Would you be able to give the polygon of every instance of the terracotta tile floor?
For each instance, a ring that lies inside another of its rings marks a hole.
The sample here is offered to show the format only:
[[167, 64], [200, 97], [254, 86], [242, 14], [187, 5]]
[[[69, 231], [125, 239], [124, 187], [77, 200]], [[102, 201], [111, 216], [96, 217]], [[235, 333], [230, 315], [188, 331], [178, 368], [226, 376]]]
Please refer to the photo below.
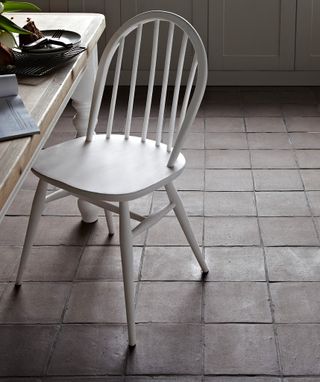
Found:
[[[135, 270], [138, 344], [133, 351], [128, 351], [118, 233], [110, 240], [102, 212], [98, 222], [91, 224], [82, 224], [75, 200], [71, 197], [51, 203], [44, 211], [34, 248], [24, 276], [25, 282], [17, 294], [13, 284], [36, 182], [35, 176], [29, 176], [0, 227], [0, 381], [52, 381], [141, 382], [146, 381], [169, 382], [320, 382], [320, 111], [319, 88], [244, 88], [208, 88], [204, 101], [184, 150], [188, 163], [184, 173], [177, 182], [195, 233], [211, 269], [206, 281], [201, 280], [200, 271], [175, 218], [171, 214], [135, 241], [134, 258]], [[69, 106], [47, 144], [53, 144], [73, 137], [72, 110]], [[145, 215], [167, 202], [165, 194], [161, 190], [132, 204], [133, 210]], [[139, 95], [132, 128], [138, 130], [142, 120], [143, 106]], [[121, 113], [116, 120], [117, 130], [123, 126], [126, 97], [120, 93]], [[102, 131], [108, 110], [104, 106], [97, 131]], [[151, 120], [151, 130], [155, 125], [155, 119]], [[156, 116], [156, 106], [151, 115]]]

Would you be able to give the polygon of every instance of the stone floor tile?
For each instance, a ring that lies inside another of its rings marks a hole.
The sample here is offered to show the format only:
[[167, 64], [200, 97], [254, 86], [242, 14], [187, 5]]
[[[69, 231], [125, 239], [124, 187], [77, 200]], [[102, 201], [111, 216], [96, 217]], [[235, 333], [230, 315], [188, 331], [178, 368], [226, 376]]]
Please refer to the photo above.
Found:
[[222, 169], [227, 168], [243, 168], [243, 169], [251, 167], [250, 162], [249, 152], [245, 150], [206, 150], [206, 161], [205, 168], [220, 168]]
[[28, 377], [24, 377], [18, 378], [20, 377], [14, 378], [1, 378], [0, 376], [0, 382], [43, 382], [44, 380], [44, 379]]
[[245, 132], [245, 130], [243, 118], [231, 118], [223, 117], [225, 118], [219, 117], [207, 118], [205, 120], [205, 124], [206, 132], [211, 132], [209, 133], [218, 132], [239, 132], [237, 133]]
[[[176, 217], [165, 217], [158, 223], [154, 226], [150, 228], [148, 232], [147, 243], [148, 246], [160, 245], [161, 246], [172, 246], [188, 245], [187, 239], [184, 234]], [[203, 217], [191, 217], [189, 219], [194, 233], [199, 244], [203, 243], [202, 242], [203, 230]]]
[[32, 203], [34, 195], [34, 190], [29, 190], [21, 189], [16, 196], [13, 201], [7, 212], [7, 215], [13, 216], [18, 215], [24, 215], [28, 216], [30, 214], [31, 208]]
[[7, 286], [7, 283], [0, 283], [0, 301], [1, 299], [1, 298]]
[[[21, 189], [36, 190], [39, 179], [38, 177], [37, 177], [30, 171], [24, 180], [22, 184], [22, 185]], [[48, 189], [52, 189], [52, 186], [50, 185], [49, 184]]]
[[[179, 193], [188, 216], [203, 216], [203, 211], [204, 205], [203, 198], [203, 192], [199, 191], [180, 191]], [[153, 203], [152, 208], [153, 212], [161, 210], [164, 207], [169, 204], [169, 200], [166, 192], [159, 192], [154, 193]], [[174, 215], [173, 209], [168, 215]]]
[[316, 216], [320, 216], [320, 191], [310, 191], [306, 193], [307, 195], [308, 201], [309, 201], [312, 214], [312, 215]]
[[250, 192], [205, 192], [204, 205], [205, 216], [256, 216], [256, 210], [254, 198], [254, 194]]
[[239, 245], [241, 246], [260, 245], [260, 240], [257, 219], [253, 217], [220, 217], [218, 218], [205, 218], [204, 242], [206, 246], [235, 246]]
[[301, 175], [303, 180], [304, 186], [306, 190], [320, 190], [320, 170], [301, 170]]
[[309, 104], [313, 105], [317, 102], [316, 95], [312, 88], [306, 88], [302, 87], [294, 88], [296, 87], [288, 88], [284, 89], [286, 90], [281, 90], [280, 95], [280, 99], [282, 103], [289, 104]]
[[272, 299], [274, 310], [275, 322], [280, 323], [316, 323], [319, 321], [320, 305], [320, 283], [314, 282], [286, 282], [284, 283], [274, 283], [270, 284], [271, 297]]
[[75, 283], [73, 286], [67, 309], [64, 318], [64, 323], [126, 323], [125, 308], [123, 286], [123, 282], [103, 282], [85, 282]]
[[283, 169], [290, 168], [296, 168], [297, 166], [293, 152], [289, 150], [251, 150], [250, 152], [251, 156], [252, 168], [268, 168], [272, 169], [283, 168]]
[[23, 245], [25, 235], [27, 227], [28, 221], [28, 217], [17, 217], [5, 216], [0, 224], [0, 242], [2, 246], [12, 246]]
[[0, 376], [38, 376], [44, 374], [46, 365], [53, 342], [57, 332], [57, 327], [46, 325], [39, 325], [35, 326], [27, 325], [0, 325]]
[[291, 149], [292, 147], [290, 143], [288, 135], [285, 133], [248, 133], [248, 143], [250, 149]]
[[320, 150], [297, 150], [295, 151], [299, 167], [302, 168], [320, 168]]
[[186, 149], [204, 149], [204, 134], [199, 132], [195, 133], [189, 133], [183, 145], [183, 148]]
[[208, 149], [247, 149], [248, 147], [245, 133], [224, 133], [206, 133], [205, 138], [205, 148]]
[[271, 377], [252, 377], [244, 376], [240, 377], [220, 376], [218, 377], [205, 377], [204, 382], [281, 382], [281, 378]]
[[307, 104], [284, 104], [282, 110], [284, 116], [286, 117], [299, 116], [308, 117], [315, 116], [319, 116], [320, 114], [318, 106], [316, 104], [312, 105]]
[[320, 382], [320, 378], [314, 377], [303, 377], [301, 378], [294, 377], [290, 378], [284, 378], [283, 382]]
[[48, 370], [48, 375], [89, 375], [122, 374], [124, 369], [125, 359], [127, 348], [127, 333], [126, 326], [112, 325], [68, 325], [61, 328]]
[[239, 102], [241, 98], [240, 88], [232, 86], [228, 87], [219, 87], [207, 86], [206, 89], [203, 101], [203, 103], [209, 105], [213, 103], [217, 103], [222, 104], [228, 103], [230, 104]]
[[303, 190], [303, 187], [298, 170], [269, 170], [253, 170], [253, 174], [255, 186], [255, 191], [288, 191]]
[[290, 132], [320, 132], [320, 117], [288, 117], [290, 118], [286, 118], [286, 122], [287, 130]]
[[178, 190], [191, 191], [202, 191], [204, 187], [204, 171], [201, 169], [185, 169], [183, 172], [174, 182], [175, 185]]
[[275, 342], [272, 325], [264, 324], [207, 324], [205, 328], [205, 374], [236, 374], [255, 375], [259, 374], [268, 375], [275, 375], [279, 372]]
[[277, 329], [280, 349], [280, 354], [284, 375], [319, 375], [320, 373], [319, 351], [320, 333], [320, 324], [291, 324], [289, 325], [279, 325]]
[[[87, 246], [84, 251], [77, 273], [76, 278], [78, 280], [105, 280], [122, 281], [122, 271], [120, 247], [116, 246]], [[134, 265], [134, 276], [137, 281], [139, 274], [139, 270], [142, 252], [142, 248], [138, 247], [133, 247]]]
[[243, 108], [241, 103], [237, 103], [231, 102], [233, 103], [226, 103], [220, 104], [216, 103], [212, 104], [205, 104], [203, 105], [205, 117], [242, 117], [243, 115]]
[[87, 224], [81, 221], [80, 217], [71, 217], [49, 216], [42, 216], [39, 224], [34, 244], [37, 245], [74, 245], [79, 246], [83, 245], [88, 237], [94, 226], [93, 224]]
[[205, 190], [208, 191], [253, 191], [253, 185], [251, 171], [249, 170], [205, 170]]
[[202, 373], [202, 354], [201, 325], [193, 324], [142, 324], [137, 326], [137, 335], [139, 346], [136, 346], [134, 350], [128, 354], [127, 367], [127, 374], [144, 374], [148, 375], [161, 374], [169, 375], [171, 374], [198, 375]]
[[[119, 246], [119, 219], [117, 216], [113, 218], [114, 224], [114, 235], [110, 236], [108, 232], [107, 224], [106, 223], [106, 219], [101, 217], [96, 223], [91, 224], [92, 229], [91, 230], [91, 234], [88, 240], [87, 244], [90, 246], [99, 246], [97, 245], [107, 246], [114, 245]], [[134, 237], [133, 244], [139, 246], [144, 244], [146, 235], [146, 232], [144, 232], [138, 236]], [[131, 221], [131, 227], [133, 228], [139, 223], [135, 221]]]
[[[23, 275], [23, 281], [72, 281], [75, 275], [76, 270], [78, 266], [82, 250], [80, 247], [56, 246], [33, 246], [32, 251], [28, 259]], [[21, 254], [22, 249], [20, 249]]]
[[48, 203], [45, 208], [43, 212], [43, 215], [49, 215], [70, 216], [80, 216], [80, 212], [78, 208], [77, 200], [78, 199], [72, 196], [68, 196], [68, 197], [55, 201]]
[[284, 122], [282, 118], [278, 117], [249, 117], [245, 118], [246, 127], [246, 131], [249, 132], [267, 133], [274, 132], [286, 132], [286, 130]]
[[[85, 377], [87, 378], [79, 377], [73, 377], [71, 376], [70, 378], [62, 377], [53, 377], [43, 378], [42, 377], [41, 382], [124, 382], [125, 380], [123, 376], [113, 376], [95, 377]], [[0, 382], [2, 382], [1, 379]]]
[[201, 303], [202, 287], [201, 283], [195, 282], [144, 282], [140, 284], [136, 313], [136, 318], [137, 322], [174, 322], [179, 323], [183, 322], [190, 323], [201, 323]]
[[271, 104], [273, 103], [268, 104], [264, 103], [255, 103], [257, 104], [250, 103], [250, 105], [245, 105], [244, 110], [244, 115], [247, 117], [259, 117], [257, 116], [266, 117], [281, 117], [282, 115], [280, 104], [276, 103]]
[[201, 270], [197, 261], [190, 247], [146, 247], [144, 256], [141, 279], [145, 281], [197, 281], [201, 279]]
[[20, 256], [21, 252], [21, 248], [19, 247], [7, 246], [0, 246], [0, 282], [3, 281], [7, 281], [12, 280], [15, 276], [14, 271], [17, 263], [18, 263]]
[[265, 251], [269, 277], [270, 281], [320, 281], [320, 249], [317, 247], [313, 248], [307, 247], [280, 247], [276, 248], [266, 248]]
[[206, 261], [210, 271], [206, 277], [206, 281], [265, 281], [265, 274], [263, 252], [261, 248], [247, 247], [243, 247], [239, 248], [235, 247], [226, 248], [220, 247], [215, 248], [206, 248], [205, 253]]
[[264, 218], [260, 218], [260, 224], [263, 241], [265, 246], [315, 246], [319, 244], [316, 232], [311, 218], [297, 217], [279, 217], [275, 218], [268, 217]]
[[125, 377], [125, 382], [153, 382], [151, 381], [158, 382], [202, 382], [202, 377], [200, 376], [191, 376], [193, 377], [187, 376], [157, 376], [153, 377], [147, 376], [136, 377], [132, 376], [127, 376], [129, 377]]
[[261, 216], [310, 216], [310, 212], [304, 192], [257, 192], [256, 196], [258, 215]]
[[289, 133], [290, 139], [294, 148], [297, 149], [320, 149], [320, 134], [318, 133]]
[[26, 282], [17, 290], [12, 283], [11, 285], [6, 289], [2, 297], [0, 307], [0, 323], [23, 323], [27, 324], [34, 323], [54, 323], [60, 321], [70, 291], [71, 285], [67, 283], [34, 283]]
[[256, 90], [257, 87], [248, 87], [243, 91], [242, 92], [240, 87], [241, 98], [242, 96], [243, 101], [247, 106], [248, 107], [253, 104], [253, 105], [260, 104], [272, 104], [279, 103], [280, 99], [280, 94], [277, 89], [272, 90], [274, 91], [268, 91], [269, 87], [264, 89]]
[[204, 168], [205, 159], [204, 150], [198, 150], [185, 149], [181, 151], [183, 152], [181, 153], [185, 156], [186, 162], [186, 169], [196, 168], [200, 169]]
[[[140, 215], [145, 216], [149, 215], [151, 206], [152, 198], [152, 194], [149, 194], [135, 200], [131, 200], [129, 204], [130, 208], [130, 212], [131, 211], [135, 212]], [[102, 215], [104, 216], [104, 212], [101, 208]], [[113, 214], [114, 217], [118, 216], [117, 214]]]
[[205, 310], [205, 323], [212, 323], [243, 322], [250, 323], [272, 323], [272, 318], [269, 303], [267, 286], [266, 283], [256, 282], [216, 282], [205, 284], [205, 294], [204, 298]]
[[320, 217], [315, 217], [314, 219], [317, 231], [320, 236]]

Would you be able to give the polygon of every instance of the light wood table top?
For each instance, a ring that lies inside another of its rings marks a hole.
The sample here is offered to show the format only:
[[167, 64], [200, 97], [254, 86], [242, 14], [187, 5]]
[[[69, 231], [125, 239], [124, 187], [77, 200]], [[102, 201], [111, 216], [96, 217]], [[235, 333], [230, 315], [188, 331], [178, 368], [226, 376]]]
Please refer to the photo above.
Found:
[[[87, 50], [81, 54], [72, 62], [55, 72], [40, 79], [32, 79], [29, 84], [22, 80], [23, 84], [19, 82], [19, 93], [23, 100], [26, 107], [40, 128], [41, 133], [30, 137], [11, 140], [0, 143], [0, 221], [18, 190], [27, 174], [35, 157], [48, 138], [57, 121], [73, 93], [83, 80], [83, 74], [92, 56], [97, 54], [97, 43], [105, 28], [105, 17], [99, 14], [69, 13], [32, 13], [32, 17], [39, 29], [64, 29], [78, 32], [81, 36], [81, 46], [85, 46]], [[14, 21], [21, 26], [25, 25], [26, 18], [30, 17], [30, 13], [21, 13], [8, 16], [14, 16]], [[93, 86], [93, 80], [89, 81], [85, 80]], [[88, 98], [92, 94], [88, 92]]]

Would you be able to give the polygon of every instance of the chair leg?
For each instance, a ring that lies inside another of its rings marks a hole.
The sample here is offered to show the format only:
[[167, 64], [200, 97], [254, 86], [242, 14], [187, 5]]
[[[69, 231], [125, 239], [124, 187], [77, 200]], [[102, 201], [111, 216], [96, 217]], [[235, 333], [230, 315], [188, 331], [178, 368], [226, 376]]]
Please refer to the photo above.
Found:
[[165, 186], [166, 192], [167, 190], [168, 197], [171, 202], [175, 203], [174, 211], [183, 231], [184, 231], [186, 237], [203, 272], [208, 274], [209, 270], [202, 254], [196, 239], [192, 230], [192, 228], [186, 213], [182, 202], [180, 197], [177, 192], [173, 184], [174, 183], [170, 183]]
[[114, 235], [114, 225], [113, 221], [112, 212], [109, 210], [105, 209], [105, 215], [107, 223], [107, 225], [109, 233], [110, 236]]
[[45, 200], [47, 189], [47, 183], [40, 179], [37, 188], [34, 198], [31, 211], [27, 230], [24, 243], [23, 250], [21, 256], [18, 272], [16, 280], [16, 286], [20, 286], [22, 281], [22, 276], [25, 268], [26, 262], [31, 251], [36, 231], [42, 212]]
[[133, 265], [132, 230], [131, 232], [130, 218], [130, 214], [128, 202], [120, 202], [120, 242], [121, 256], [125, 298], [128, 329], [129, 342], [129, 346], [136, 346], [136, 331], [135, 324], [134, 301], [134, 288]]
[[96, 206], [83, 199], [78, 199], [78, 207], [82, 217], [82, 220], [86, 223], [93, 223], [97, 221], [98, 219], [99, 207]]

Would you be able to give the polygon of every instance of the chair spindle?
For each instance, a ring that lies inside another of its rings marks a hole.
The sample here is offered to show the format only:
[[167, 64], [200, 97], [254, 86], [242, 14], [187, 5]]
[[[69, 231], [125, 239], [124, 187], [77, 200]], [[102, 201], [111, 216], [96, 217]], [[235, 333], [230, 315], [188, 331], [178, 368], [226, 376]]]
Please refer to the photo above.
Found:
[[130, 90], [127, 114], [125, 128], [125, 139], [129, 139], [132, 118], [132, 114], [135, 94], [136, 83], [138, 66], [140, 53], [141, 41], [143, 24], [139, 24], [136, 35], [135, 50], [134, 52], [133, 65], [131, 80], [130, 86]]
[[173, 143], [173, 139], [175, 127], [177, 110], [181, 83], [183, 69], [184, 65], [186, 49], [188, 40], [188, 35], [184, 32], [181, 45], [178, 64], [175, 85], [171, 113], [169, 129], [169, 134], [167, 146], [167, 151], [170, 152], [172, 148]]
[[124, 36], [121, 40], [119, 45], [117, 58], [116, 67], [114, 78], [112, 96], [110, 106], [110, 110], [108, 118], [107, 127], [107, 131], [106, 138], [109, 139], [112, 132], [116, 102], [119, 84], [122, 62], [124, 46], [125, 39]]
[[185, 92], [182, 106], [180, 114], [178, 130], [179, 131], [185, 118], [186, 112], [189, 102], [191, 91], [194, 80], [197, 67], [198, 63], [197, 62], [196, 56], [194, 56], [190, 72], [188, 78], [188, 80]]
[[157, 58], [158, 49], [159, 29], [160, 21], [156, 20], [154, 25], [153, 38], [153, 43], [151, 59], [150, 75], [149, 76], [148, 91], [146, 105], [144, 120], [143, 124], [142, 137], [142, 142], [145, 142], [147, 134], [149, 123], [151, 106], [154, 87], [155, 73]]
[[158, 120], [156, 136], [156, 146], [159, 146], [161, 141], [163, 126], [164, 114], [166, 101], [168, 81], [169, 77], [169, 73], [171, 58], [173, 40], [174, 32], [174, 27], [175, 27], [174, 23], [170, 22], [169, 25], [167, 44], [166, 51], [165, 64], [163, 78], [160, 104]]

